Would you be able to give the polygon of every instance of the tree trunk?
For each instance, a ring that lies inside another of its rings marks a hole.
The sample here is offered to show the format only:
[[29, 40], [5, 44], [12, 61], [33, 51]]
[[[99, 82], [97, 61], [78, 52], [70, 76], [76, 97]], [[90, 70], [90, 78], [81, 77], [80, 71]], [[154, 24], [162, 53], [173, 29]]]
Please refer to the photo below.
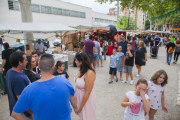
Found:
[[137, 23], [136, 24], [137, 18], [137, 5], [136, 3], [136, 7], [135, 18], [135, 29], [136, 31], [136, 27]]
[[[20, 4], [20, 5], [21, 12], [22, 22], [31, 22], [29, 23], [33, 22], [32, 14], [31, 5], [31, 0], [18, 0]], [[32, 45], [32, 40], [34, 39], [33, 34], [32, 32], [23, 32], [24, 45], [29, 44], [32, 50], [33, 49], [34, 51], [34, 45]]]
[[130, 11], [129, 6], [128, 8], [129, 13], [128, 16], [128, 31], [129, 29], [129, 23]]
[[118, 25], [119, 13], [119, 0], [117, 0], [117, 27], [118, 29]]

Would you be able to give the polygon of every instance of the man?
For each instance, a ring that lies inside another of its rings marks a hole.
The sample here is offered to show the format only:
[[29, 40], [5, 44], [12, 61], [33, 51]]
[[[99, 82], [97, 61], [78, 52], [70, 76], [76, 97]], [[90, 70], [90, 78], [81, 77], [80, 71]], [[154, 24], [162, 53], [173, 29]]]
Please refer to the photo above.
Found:
[[44, 44], [40, 42], [42, 41], [39, 39], [38, 38], [38, 42], [35, 46], [35, 50], [39, 51], [41, 53], [39, 54], [44, 54], [45, 53]]
[[170, 64], [174, 50], [175, 46], [173, 38], [166, 46], [165, 48], [167, 48], [167, 62], [169, 66]]
[[38, 51], [34, 50], [32, 53], [32, 57], [34, 57], [36, 61], [36, 66], [33, 70], [34, 72], [39, 73], [40, 73], [40, 70], [38, 66], [39, 61], [40, 57], [40, 53]]
[[158, 55], [159, 46], [161, 42], [161, 38], [160, 40], [159, 35], [156, 35], [155, 39], [154, 40], [154, 46], [157, 46], [157, 53]]
[[95, 40], [96, 41], [93, 41], [95, 45], [95, 55], [93, 60], [93, 64], [94, 70], [95, 70], [97, 62], [98, 61], [99, 61], [100, 47], [100, 43], [98, 41], [98, 37], [96, 35]]
[[1, 36], [0, 41], [0, 53], [2, 50], [2, 48], [4, 36]]
[[146, 46], [147, 46], [149, 41], [148, 42], [148, 38], [147, 40], [145, 35], [142, 40], [142, 42], [143, 40]]
[[[9, 44], [8, 43], [4, 43], [3, 46], [5, 50], [2, 51], [2, 59], [3, 61], [1, 66], [0, 73], [4, 73], [3, 74], [5, 77], [7, 72], [11, 67], [12, 69], [11, 63], [10, 65], [9, 59], [10, 55], [15, 51], [9, 48]], [[4, 72], [3, 70], [4, 67]]]
[[53, 76], [54, 68], [55, 70], [55, 64], [54, 66], [55, 61], [52, 55], [50, 54], [43, 54], [40, 59], [39, 64], [39, 66], [41, 70], [41, 79], [37, 81], [30, 84], [22, 93], [18, 101], [13, 109], [12, 115], [15, 119], [24, 120], [29, 120], [22, 113], [30, 108], [33, 112], [33, 120], [70, 120], [71, 114], [71, 110], [69, 102], [70, 101], [72, 106], [73, 106], [75, 112], [77, 113], [78, 110], [75, 95], [74, 97], [75, 92], [72, 85], [71, 84], [66, 78], [62, 77]]
[[122, 41], [119, 42], [118, 46], [122, 46], [122, 51], [126, 57], [127, 47], [128, 41], [125, 40], [125, 36], [123, 34], [121, 37]]
[[91, 34], [89, 37], [89, 40], [86, 40], [84, 44], [85, 46], [84, 45], [85, 49], [85, 52], [88, 56], [92, 64], [93, 60], [93, 57], [95, 57], [95, 45], [93, 41], [92, 42], [93, 37]]
[[[17, 101], [18, 100], [21, 93], [24, 89], [24, 88], [30, 84], [30, 82], [27, 76], [23, 73], [22, 74], [22, 70], [24, 70], [26, 66], [27, 62], [26, 56], [25, 53], [20, 51], [21, 52], [15, 52], [10, 55], [10, 59], [9, 59], [11, 66], [12, 64], [12, 69], [8, 70], [7, 74], [6, 75], [6, 85], [8, 97], [9, 102], [10, 116], [13, 110], [13, 106], [14, 107]], [[24, 110], [24, 113], [26, 117], [30, 117], [32, 115], [28, 114], [31, 113], [30, 111], [26, 112]], [[28, 104], [27, 102], [26, 104]]]

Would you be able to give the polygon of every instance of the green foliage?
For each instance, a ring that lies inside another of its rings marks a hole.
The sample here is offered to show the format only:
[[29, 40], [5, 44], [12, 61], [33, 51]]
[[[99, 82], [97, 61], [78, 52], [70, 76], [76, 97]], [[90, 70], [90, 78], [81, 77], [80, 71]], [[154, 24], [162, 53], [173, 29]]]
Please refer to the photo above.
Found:
[[[128, 28], [128, 17], [124, 16], [120, 17], [119, 16], [118, 28], [123, 29], [121, 30], [134, 30], [135, 26], [135, 22], [132, 17], [129, 17], [129, 29]], [[138, 28], [137, 27], [137, 29], [138, 29]]]
[[150, 28], [150, 22], [151, 21], [147, 20], [145, 22], [145, 30], [149, 30]]

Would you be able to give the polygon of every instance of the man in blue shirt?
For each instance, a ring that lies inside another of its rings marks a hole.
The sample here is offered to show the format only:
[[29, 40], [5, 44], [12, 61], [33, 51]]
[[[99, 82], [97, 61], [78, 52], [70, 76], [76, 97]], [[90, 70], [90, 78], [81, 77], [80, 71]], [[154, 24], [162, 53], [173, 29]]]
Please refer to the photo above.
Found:
[[[19, 98], [20, 95], [24, 89], [24, 88], [30, 84], [30, 82], [27, 76], [23, 73], [22, 74], [22, 70], [24, 70], [27, 63], [26, 56], [24, 52], [15, 52], [11, 54], [9, 59], [11, 66], [12, 64], [12, 69], [9, 69], [6, 75], [6, 85], [8, 97], [9, 103], [10, 115], [11, 115], [13, 108], [14, 107], [16, 103]], [[24, 113], [26, 117], [30, 117], [31, 115], [28, 113], [24, 111]]]
[[122, 46], [122, 51], [126, 57], [127, 47], [128, 41], [125, 40], [125, 36], [123, 34], [122, 39], [123, 40], [119, 42], [118, 46]]
[[69, 102], [70, 101], [72, 106], [73, 106], [75, 112], [78, 113], [77, 102], [75, 96], [74, 97], [75, 92], [72, 85], [71, 84], [66, 78], [55, 76], [53, 76], [53, 72], [55, 68], [54, 62], [55, 63], [53, 56], [50, 54], [43, 54], [40, 59], [39, 63], [39, 67], [41, 70], [41, 79], [37, 81], [34, 82], [25, 88], [22, 93], [14, 108], [13, 109], [12, 116], [16, 119], [28, 120], [22, 113], [27, 110], [30, 109], [33, 113], [33, 120], [71, 120], [71, 110]]

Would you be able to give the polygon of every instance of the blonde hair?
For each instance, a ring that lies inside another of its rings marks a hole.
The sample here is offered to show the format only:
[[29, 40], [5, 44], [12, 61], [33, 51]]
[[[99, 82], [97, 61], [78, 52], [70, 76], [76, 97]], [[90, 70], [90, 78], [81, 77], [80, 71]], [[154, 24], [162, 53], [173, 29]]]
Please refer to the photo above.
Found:
[[140, 41], [139, 44], [140, 47], [143, 48], [145, 47], [145, 45], [144, 41]]

